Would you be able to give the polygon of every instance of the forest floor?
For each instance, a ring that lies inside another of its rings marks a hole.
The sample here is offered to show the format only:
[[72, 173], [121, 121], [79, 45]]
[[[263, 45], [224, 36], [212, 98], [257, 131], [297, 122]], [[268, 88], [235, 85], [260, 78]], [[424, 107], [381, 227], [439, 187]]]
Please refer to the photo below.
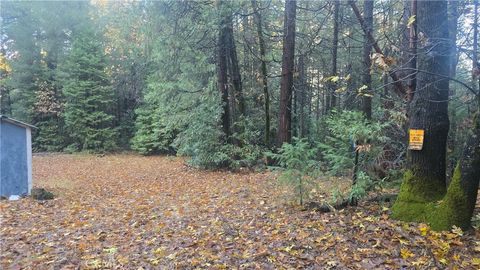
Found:
[[203, 171], [187, 167], [182, 158], [166, 157], [144, 157], [132, 155], [110, 155], [103, 157], [88, 155], [64, 155], [54, 154], [33, 156], [34, 186], [47, 188], [58, 196], [53, 200], [39, 201], [27, 198], [16, 201], [0, 200], [0, 269], [189, 269], [193, 268], [210, 269], [409, 269], [480, 269], [480, 231], [463, 232], [458, 229], [441, 233], [432, 232], [425, 224], [406, 224], [389, 219], [389, 209], [386, 205], [366, 204], [331, 213], [319, 213], [312, 210], [303, 210], [286, 201], [287, 190], [279, 187], [272, 173], [239, 173]]

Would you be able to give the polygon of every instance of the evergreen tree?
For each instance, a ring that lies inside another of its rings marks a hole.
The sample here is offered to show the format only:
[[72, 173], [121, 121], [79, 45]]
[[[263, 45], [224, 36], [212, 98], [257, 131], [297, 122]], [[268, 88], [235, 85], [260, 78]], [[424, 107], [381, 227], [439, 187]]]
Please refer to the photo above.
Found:
[[88, 27], [82, 31], [79, 32], [73, 42], [70, 54], [61, 68], [62, 71], [61, 76], [63, 83], [63, 92], [66, 100], [65, 104], [64, 115], [66, 128], [69, 135], [69, 150], [93, 151], [98, 152], [113, 150], [116, 146], [117, 132], [113, 125], [114, 117], [112, 113], [112, 109], [114, 98], [110, 80], [107, 70], [107, 60], [102, 42], [102, 36]]

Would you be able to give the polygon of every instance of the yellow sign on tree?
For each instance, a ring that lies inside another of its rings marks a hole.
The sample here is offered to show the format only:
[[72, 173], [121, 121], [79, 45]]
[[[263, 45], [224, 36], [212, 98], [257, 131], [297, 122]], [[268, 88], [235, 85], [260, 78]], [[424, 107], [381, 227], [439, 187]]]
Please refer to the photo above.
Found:
[[409, 132], [409, 145], [408, 149], [411, 150], [422, 150], [423, 146], [424, 138], [424, 130], [420, 129], [410, 129]]

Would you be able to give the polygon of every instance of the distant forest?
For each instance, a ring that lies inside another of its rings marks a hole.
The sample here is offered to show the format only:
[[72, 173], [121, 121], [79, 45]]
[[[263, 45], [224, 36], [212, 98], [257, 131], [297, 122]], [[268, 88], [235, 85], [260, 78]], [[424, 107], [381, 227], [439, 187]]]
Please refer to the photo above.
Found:
[[[424, 12], [438, 12], [417, 8], [417, 1], [177, 1], [58, 1], [33, 2], [1, 1], [1, 114], [25, 121], [38, 127], [34, 137], [34, 151], [105, 152], [129, 149], [145, 154], [174, 153], [191, 157], [191, 164], [207, 168], [254, 165], [262, 158], [263, 153], [292, 140], [305, 140], [321, 149], [320, 159], [337, 173], [353, 166], [352, 145], [358, 142], [375, 146], [366, 159], [376, 172], [403, 167], [406, 150], [409, 109], [418, 90], [417, 81], [430, 75], [417, 67], [430, 40], [426, 33], [434, 28], [436, 23], [419, 24]], [[470, 128], [472, 116], [476, 109], [477, 74], [476, 11], [473, 1], [449, 1], [445, 10], [431, 16], [442, 20], [446, 32], [442, 53], [449, 58], [441, 71], [449, 86], [448, 94], [440, 94], [443, 103], [448, 102], [448, 167], [452, 170], [461, 153], [467, 134], [461, 131]]]

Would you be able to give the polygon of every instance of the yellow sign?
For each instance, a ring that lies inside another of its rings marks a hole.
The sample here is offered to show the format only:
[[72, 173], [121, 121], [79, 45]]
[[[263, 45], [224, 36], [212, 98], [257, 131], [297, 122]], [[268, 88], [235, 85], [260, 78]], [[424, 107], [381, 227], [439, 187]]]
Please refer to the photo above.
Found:
[[424, 138], [424, 130], [418, 129], [410, 129], [409, 132], [409, 145], [408, 149], [411, 150], [422, 150], [423, 146]]

